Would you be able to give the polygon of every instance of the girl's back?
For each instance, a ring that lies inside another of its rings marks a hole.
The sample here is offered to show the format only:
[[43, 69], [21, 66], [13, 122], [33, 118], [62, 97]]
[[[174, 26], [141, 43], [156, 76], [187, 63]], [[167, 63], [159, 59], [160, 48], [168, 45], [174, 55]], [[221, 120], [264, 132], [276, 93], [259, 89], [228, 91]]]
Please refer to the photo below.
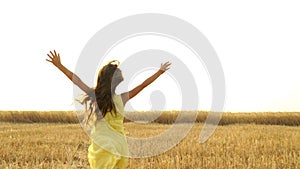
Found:
[[118, 132], [122, 134], [125, 134], [123, 125], [124, 115], [124, 108], [121, 96], [119, 95], [114, 95], [114, 97], [113, 98], [116, 110], [116, 113], [113, 113], [109, 112], [105, 115], [104, 119], [102, 119], [96, 122], [97, 123], [102, 121], [105, 120], [109, 125], [111, 127]]
[[93, 129], [91, 133], [91, 145], [89, 146], [88, 153], [89, 162], [92, 168], [113, 168], [117, 167], [121, 168], [125, 168], [127, 163], [129, 154], [128, 147], [124, 130], [123, 123], [124, 116], [123, 115], [124, 111], [124, 107], [122, 101], [121, 95], [114, 95], [113, 99], [115, 104], [116, 109], [116, 113], [107, 112], [104, 118], [100, 120], [96, 121], [95, 127]]

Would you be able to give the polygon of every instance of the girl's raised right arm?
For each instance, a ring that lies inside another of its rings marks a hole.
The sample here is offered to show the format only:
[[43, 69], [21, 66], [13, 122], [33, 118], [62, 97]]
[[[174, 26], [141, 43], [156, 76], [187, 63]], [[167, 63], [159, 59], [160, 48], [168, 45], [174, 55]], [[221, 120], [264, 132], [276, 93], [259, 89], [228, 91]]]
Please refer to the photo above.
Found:
[[60, 57], [59, 53], [56, 53], [55, 49], [52, 53], [52, 51], [50, 51], [50, 54], [47, 54], [49, 58], [50, 59], [46, 59], [46, 61], [50, 62], [60, 70], [76, 85], [82, 90], [86, 93], [89, 94], [87, 93], [91, 92], [92, 88], [89, 87], [83, 82], [81, 80], [78, 76], [69, 70], [63, 65], [61, 64]]
[[170, 62], [167, 62], [163, 64], [162, 63], [160, 69], [158, 71], [148, 78], [142, 83], [133, 89], [128, 92], [122, 93], [121, 95], [124, 106], [127, 102], [128, 101], [135, 96], [140, 92], [146, 87], [154, 81], [162, 74], [167, 70], [169, 69], [171, 64]]

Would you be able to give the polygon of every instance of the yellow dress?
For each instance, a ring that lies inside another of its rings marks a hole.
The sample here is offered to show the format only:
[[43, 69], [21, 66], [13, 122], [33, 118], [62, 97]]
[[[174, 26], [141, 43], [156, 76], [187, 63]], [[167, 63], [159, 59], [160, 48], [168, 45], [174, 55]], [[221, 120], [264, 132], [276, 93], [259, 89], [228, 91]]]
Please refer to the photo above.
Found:
[[97, 121], [94, 128], [92, 129], [91, 136], [91, 144], [88, 149], [88, 157], [91, 169], [123, 169], [126, 167], [129, 155], [128, 146], [123, 125], [124, 114], [124, 108], [122, 100], [121, 95], [114, 95], [113, 99], [115, 104], [116, 110], [116, 115], [108, 112], [103, 119]]

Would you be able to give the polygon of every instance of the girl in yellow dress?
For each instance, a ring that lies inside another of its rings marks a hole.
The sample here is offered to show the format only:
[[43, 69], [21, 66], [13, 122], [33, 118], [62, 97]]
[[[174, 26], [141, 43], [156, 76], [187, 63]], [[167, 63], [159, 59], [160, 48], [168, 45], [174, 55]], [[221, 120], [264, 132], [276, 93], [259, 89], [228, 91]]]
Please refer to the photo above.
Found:
[[155, 80], [168, 69], [171, 63], [167, 62], [161, 65], [160, 69], [154, 74], [138, 86], [127, 92], [120, 94], [115, 93], [116, 88], [123, 80], [122, 72], [118, 67], [120, 62], [113, 60], [103, 67], [102, 67], [98, 74], [97, 83], [96, 87], [91, 88], [81, 81], [81, 79], [61, 64], [60, 55], [54, 50], [49, 52], [47, 61], [50, 62], [60, 70], [76, 85], [86, 93], [86, 97], [80, 102], [83, 104], [89, 105], [85, 120], [86, 124], [92, 126], [91, 139], [91, 143], [88, 149], [88, 158], [91, 169], [123, 169], [126, 167], [129, 155], [128, 147], [123, 125], [124, 113], [124, 107], [127, 102]]

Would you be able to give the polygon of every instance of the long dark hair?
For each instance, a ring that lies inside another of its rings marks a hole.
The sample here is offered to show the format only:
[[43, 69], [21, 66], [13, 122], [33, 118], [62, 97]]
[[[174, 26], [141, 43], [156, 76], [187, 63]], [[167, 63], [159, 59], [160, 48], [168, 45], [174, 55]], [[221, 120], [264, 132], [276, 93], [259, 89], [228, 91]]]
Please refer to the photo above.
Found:
[[113, 98], [115, 94], [115, 90], [118, 84], [123, 81], [123, 78], [121, 74], [121, 70], [118, 67], [120, 62], [116, 60], [112, 60], [106, 65], [102, 67], [98, 74], [97, 83], [96, 87], [84, 96], [84, 97], [80, 102], [80, 103], [85, 105], [85, 116], [84, 118], [85, 124], [88, 124], [92, 118], [93, 125], [97, 119], [101, 119], [104, 118], [107, 113], [108, 112], [112, 113], [116, 116], [116, 108], [114, 103]]

